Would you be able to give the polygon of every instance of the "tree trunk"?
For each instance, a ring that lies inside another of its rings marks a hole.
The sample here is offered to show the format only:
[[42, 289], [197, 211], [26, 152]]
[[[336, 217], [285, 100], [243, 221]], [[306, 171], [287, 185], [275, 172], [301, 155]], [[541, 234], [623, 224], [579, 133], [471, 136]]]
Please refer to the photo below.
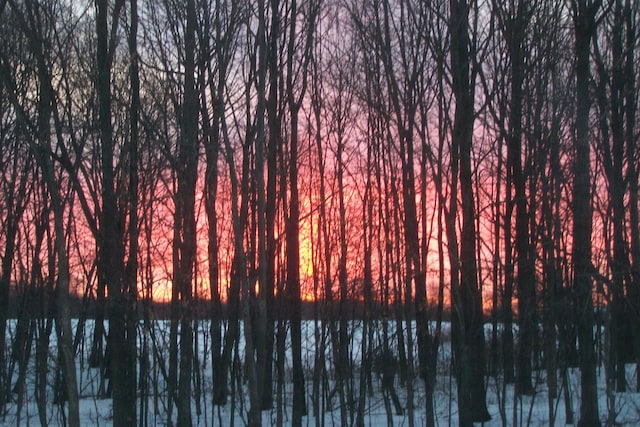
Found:
[[[627, 125], [625, 134], [626, 156], [628, 162], [627, 173], [627, 178], [629, 185], [629, 216], [631, 268], [631, 279], [628, 291], [631, 306], [636, 308], [631, 310], [634, 321], [636, 325], [640, 320], [640, 219], [638, 198], [639, 192], [638, 183], [640, 166], [637, 159], [637, 144], [635, 138], [636, 124], [635, 120], [637, 108], [636, 101], [638, 87], [635, 80], [635, 54], [638, 41], [632, 13], [631, 0], [626, 0], [624, 8], [625, 31], [625, 49], [627, 54], [625, 62], [625, 89], [624, 93], [626, 106], [625, 111], [625, 117]], [[636, 366], [640, 369], [640, 334], [635, 328], [635, 348]], [[636, 390], [640, 392], [640, 375], [637, 379]]]
[[[68, 404], [68, 424], [73, 427], [80, 426], [78, 391], [77, 386], [75, 361], [73, 349], [69, 299], [69, 283], [70, 277], [64, 229], [64, 207], [59, 193], [59, 189], [53, 174], [53, 164], [50, 154], [49, 127], [51, 99], [49, 95], [41, 96], [42, 107], [40, 113], [40, 133], [39, 140], [41, 145], [38, 149], [38, 162], [42, 170], [50, 194], [52, 211], [54, 216], [55, 248], [58, 260], [58, 273], [56, 291], [56, 317], [55, 321], [60, 359], [62, 364], [61, 368], [64, 376], [64, 390]], [[49, 87], [47, 82], [42, 86]], [[43, 73], [41, 69], [41, 78]]]
[[[266, 314], [264, 376], [262, 396], [262, 409], [270, 409], [273, 405], [273, 359], [276, 313], [274, 294], [276, 285], [276, 255], [277, 251], [276, 230], [277, 196], [278, 152], [282, 145], [282, 137], [281, 120], [279, 112], [278, 71], [279, 62], [276, 54], [280, 31], [278, 15], [274, 12], [271, 18], [271, 28], [269, 41], [265, 40], [265, 53], [267, 57], [263, 59], [268, 70], [269, 82], [269, 92], [266, 102], [267, 118], [269, 133], [267, 144], [267, 172], [266, 195], [266, 265], [264, 289]], [[276, 12], [278, 4], [278, 0], [271, 0], [271, 10]], [[267, 97], [265, 85], [265, 95]]]
[[299, 266], [299, 206], [297, 182], [297, 112], [292, 114], [291, 121], [291, 129], [289, 179], [290, 191], [289, 214], [286, 231], [287, 251], [287, 286], [288, 306], [290, 314], [293, 366], [293, 403], [292, 426], [300, 426], [302, 422], [302, 416], [306, 415], [306, 405], [305, 382], [302, 364], [301, 329], [301, 312]]
[[[28, 203], [27, 196], [27, 182], [34, 177], [28, 171], [33, 160], [32, 155], [28, 156], [24, 164], [20, 166], [21, 157], [18, 152], [18, 142], [7, 150], [7, 160], [11, 159], [11, 151], [15, 150], [11, 164], [5, 164], [5, 159], [0, 159], [0, 165], [3, 169], [13, 172], [6, 174], [10, 177], [7, 182], [7, 187], [3, 188], [5, 196], [4, 207], [6, 211], [2, 232], [4, 236], [4, 251], [1, 262], [2, 272], [0, 279], [0, 412], [4, 412], [5, 406], [10, 399], [11, 390], [10, 389], [11, 379], [6, 370], [6, 335], [10, 294], [11, 296], [11, 277], [16, 249], [16, 240], [22, 216]], [[4, 149], [1, 156], [5, 155]], [[38, 263], [36, 258], [33, 263]]]
[[191, 412], [191, 382], [193, 362], [193, 327], [192, 298], [193, 274], [196, 257], [196, 240], [195, 195], [197, 176], [198, 150], [198, 113], [199, 109], [198, 94], [195, 82], [195, 59], [196, 47], [195, 32], [197, 23], [196, 19], [195, 0], [188, 0], [186, 4], [186, 28], [184, 38], [184, 90], [181, 122], [181, 132], [179, 143], [177, 180], [178, 184], [178, 193], [176, 197], [176, 220], [177, 240], [173, 241], [177, 249], [176, 253], [178, 257], [173, 285], [177, 288], [180, 305], [180, 347], [177, 404], [177, 427], [192, 425]]
[[517, 387], [520, 394], [531, 395], [534, 391], [531, 381], [532, 369], [531, 365], [534, 333], [535, 297], [534, 269], [532, 263], [529, 259], [531, 233], [528, 226], [528, 215], [526, 189], [526, 178], [523, 173], [522, 161], [523, 149], [522, 126], [523, 86], [525, 75], [525, 65], [524, 61], [526, 53], [523, 46], [530, 12], [527, 8], [525, 1], [519, 1], [514, 16], [504, 18], [504, 32], [511, 62], [511, 98], [510, 103], [507, 165], [515, 191], [516, 222], [515, 229], [515, 241], [517, 272], [519, 336], [519, 342], [517, 354]]
[[54, 245], [57, 258], [56, 309], [55, 325], [62, 371], [65, 379], [64, 386], [68, 404], [68, 422], [71, 427], [80, 426], [78, 391], [77, 385], [75, 359], [73, 350], [69, 298], [69, 287], [70, 275], [64, 228], [64, 214], [65, 210], [60, 193], [59, 183], [55, 179], [51, 148], [51, 119], [54, 106], [53, 88], [49, 71], [46, 64], [45, 53], [40, 41], [32, 40], [32, 46], [37, 62], [40, 91], [38, 107], [38, 123], [35, 148], [37, 161], [42, 171], [43, 177], [48, 188], [54, 220]]
[[460, 242], [460, 282], [459, 289], [452, 289], [453, 320], [454, 350], [458, 388], [459, 420], [461, 426], [471, 426], [474, 421], [487, 421], [490, 417], [486, 408], [484, 378], [485, 363], [482, 300], [478, 284], [475, 249], [476, 245], [476, 235], [471, 157], [472, 136], [474, 119], [473, 90], [470, 79], [470, 69], [471, 63], [468, 23], [470, 6], [465, 1], [451, 0], [450, 5], [451, 69], [454, 95], [456, 103], [452, 139], [453, 150], [459, 150], [459, 173], [462, 219], [462, 228]]
[[131, 60], [129, 68], [131, 96], [129, 117], [130, 129], [130, 139], [128, 143], [129, 165], [128, 175], [129, 183], [128, 193], [129, 203], [129, 222], [128, 226], [129, 240], [128, 256], [126, 268], [126, 286], [124, 290], [126, 304], [125, 308], [127, 321], [126, 332], [127, 347], [125, 364], [129, 377], [129, 398], [135, 408], [137, 385], [136, 381], [137, 361], [137, 338], [138, 316], [137, 304], [138, 284], [139, 225], [138, 208], [139, 201], [138, 192], [138, 184], [139, 136], [138, 127], [139, 123], [140, 97], [139, 62], [137, 46], [138, 14], [137, 0], [130, 0], [130, 16], [129, 53]]
[[[305, 381], [302, 363], [301, 323], [300, 255], [299, 227], [300, 215], [298, 180], [298, 116], [307, 87], [308, 68], [311, 55], [310, 51], [314, 36], [314, 32], [319, 6], [313, 1], [308, 7], [305, 25], [308, 25], [301, 49], [296, 45], [300, 42], [297, 31], [298, 9], [297, 1], [293, 0], [290, 5], [289, 28], [289, 37], [287, 45], [286, 94], [290, 119], [290, 137], [288, 179], [289, 187], [289, 214], [285, 222], [286, 256], [287, 286], [286, 294], [289, 305], [292, 348], [293, 392], [292, 426], [301, 426], [303, 416], [307, 414], [306, 402]], [[299, 87], [294, 87], [295, 75], [294, 60], [301, 58], [299, 73], [300, 80]]]
[[[3, 233], [6, 232], [5, 237], [5, 251], [2, 257], [2, 275], [0, 278], [0, 411], [4, 412], [5, 406], [10, 399], [11, 391], [11, 384], [10, 377], [8, 377], [6, 355], [6, 336], [9, 301], [11, 285], [11, 274], [15, 248], [15, 242], [18, 229], [18, 221], [13, 219], [14, 213], [9, 206], [7, 210], [7, 215], [6, 222], [7, 226]], [[12, 195], [12, 192], [7, 193]]]
[[[128, 326], [127, 291], [124, 261], [124, 247], [123, 218], [119, 210], [115, 188], [114, 156], [115, 152], [111, 119], [111, 69], [115, 47], [110, 41], [108, 27], [109, 1], [101, 0], [96, 3], [97, 7], [96, 20], [97, 42], [96, 58], [98, 71], [97, 82], [97, 91], [99, 106], [99, 126], [101, 142], [102, 177], [102, 210], [100, 220], [101, 243], [100, 251], [105, 280], [108, 290], [109, 328], [110, 367], [114, 418], [114, 425], [124, 425], [132, 422], [136, 419], [135, 376], [131, 369], [130, 361], [135, 359], [128, 344], [127, 335]], [[125, 0], [119, 0], [114, 7], [112, 18], [113, 22], [112, 31], [117, 31], [117, 22]]]
[[580, 351], [581, 391], [581, 398], [579, 426], [600, 426], [598, 407], [596, 367], [593, 333], [593, 318], [591, 245], [592, 223], [590, 151], [589, 128], [590, 96], [589, 92], [590, 70], [590, 45], [596, 26], [595, 17], [600, 5], [600, 0], [592, 3], [585, 0], [572, 0], [575, 35], [576, 63], [576, 96], [577, 108], [575, 122], [575, 156], [573, 164], [574, 179], [573, 194], [573, 268], [577, 318], [576, 319]]

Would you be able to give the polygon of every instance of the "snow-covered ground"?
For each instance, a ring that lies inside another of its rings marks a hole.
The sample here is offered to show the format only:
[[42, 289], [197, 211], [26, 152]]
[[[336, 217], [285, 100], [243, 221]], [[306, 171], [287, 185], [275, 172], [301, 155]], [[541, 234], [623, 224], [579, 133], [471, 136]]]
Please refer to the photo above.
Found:
[[[514, 396], [513, 385], [504, 386], [500, 378], [487, 377], [487, 406], [492, 418], [485, 426], [546, 426], [552, 424], [559, 426], [566, 424], [566, 406], [564, 396], [570, 396], [576, 423], [580, 413], [580, 378], [578, 370], [570, 368], [567, 385], [559, 378], [559, 398], [549, 401], [544, 371], [536, 371], [534, 380], [536, 391], [534, 396]], [[208, 324], [202, 321], [198, 327], [198, 361], [203, 393], [197, 406], [195, 398], [192, 402], [194, 424], [199, 426], [228, 425], [242, 426], [246, 424], [246, 417], [249, 401], [244, 382], [235, 385], [243, 388], [243, 392], [230, 396], [226, 405], [214, 407], [211, 403], [211, 364], [209, 352]], [[97, 398], [100, 385], [98, 369], [89, 368], [86, 362], [91, 343], [88, 339], [79, 349], [77, 360], [82, 424], [90, 426], [111, 426], [111, 400]], [[434, 399], [436, 424], [442, 426], [457, 425], [456, 381], [451, 377], [451, 359], [449, 342], [445, 340], [439, 352], [437, 381]], [[640, 425], [640, 392], [615, 393], [607, 398], [605, 372], [601, 366], [598, 370], [599, 388], [599, 409], [603, 426], [608, 418], [621, 425]], [[304, 425], [341, 425], [337, 395], [334, 399], [334, 408], [318, 414], [313, 414], [311, 373], [318, 346], [314, 338], [314, 321], [303, 322], [303, 357], [306, 370], [308, 415], [303, 420]], [[41, 425], [34, 398], [35, 380], [35, 369], [29, 367], [24, 394], [24, 406], [18, 415], [15, 403], [8, 406], [8, 411], [0, 420], [0, 425]], [[382, 391], [376, 374], [374, 374], [373, 394], [366, 394], [365, 424], [372, 426], [387, 426], [390, 420], [397, 426], [409, 425], [406, 409], [403, 415], [387, 414]], [[166, 398], [162, 377], [157, 366], [150, 373], [148, 379], [159, 392], [146, 398], [145, 426], [167, 426]], [[60, 407], [53, 405], [53, 386], [55, 374], [55, 334], [52, 334], [49, 360], [47, 426], [65, 425]], [[414, 382], [414, 414], [416, 425], [425, 425], [425, 404], [423, 383], [417, 378]], [[354, 370], [353, 384], [357, 395], [360, 361], [360, 327], [355, 321], [352, 326], [352, 358]], [[153, 330], [161, 353], [166, 356], [167, 323], [156, 322]], [[290, 419], [292, 384], [286, 381], [284, 424], [288, 424]], [[263, 412], [263, 425], [276, 425], [277, 413], [275, 409]], [[635, 388], [637, 373], [634, 365], [627, 365], [627, 377], [630, 390]], [[396, 388], [402, 405], [406, 408], [406, 389], [400, 385], [396, 376]], [[374, 340], [380, 339], [381, 328], [375, 327]], [[85, 327], [89, 333], [93, 329], [90, 320]], [[287, 354], [286, 367], [291, 367], [290, 354]], [[242, 342], [239, 346], [239, 358], [243, 357]], [[8, 338], [12, 335], [15, 325], [9, 328]], [[331, 359], [330, 349], [326, 350], [327, 361]], [[145, 335], [139, 334], [140, 343]]]

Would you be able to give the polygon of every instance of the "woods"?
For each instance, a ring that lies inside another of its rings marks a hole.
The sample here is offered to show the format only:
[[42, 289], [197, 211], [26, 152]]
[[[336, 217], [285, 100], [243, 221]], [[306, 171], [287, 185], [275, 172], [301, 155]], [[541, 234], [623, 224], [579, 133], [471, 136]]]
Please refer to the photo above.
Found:
[[[102, 0], [96, 1], [0, 0], [0, 418], [0, 422], [81, 425], [89, 404], [98, 413], [107, 401], [111, 425], [326, 425], [367, 425], [377, 416], [380, 423], [436, 426], [448, 422], [464, 426], [567, 422], [587, 426], [624, 422], [623, 397], [640, 389], [640, 267], [638, 79], [640, 6], [631, 0], [433, 0], [259, 0]], [[544, 398], [544, 410], [528, 410]]]

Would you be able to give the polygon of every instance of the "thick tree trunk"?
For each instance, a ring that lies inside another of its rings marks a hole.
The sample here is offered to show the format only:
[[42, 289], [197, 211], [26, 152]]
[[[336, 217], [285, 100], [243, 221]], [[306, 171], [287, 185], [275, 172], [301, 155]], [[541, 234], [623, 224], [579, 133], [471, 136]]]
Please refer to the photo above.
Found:
[[603, 239], [612, 238], [612, 245], [607, 245], [607, 257], [611, 271], [610, 302], [608, 306], [611, 325], [608, 329], [607, 350], [608, 355], [606, 364], [608, 383], [618, 391], [624, 391], [626, 386], [624, 362], [628, 339], [629, 330], [626, 325], [624, 284], [629, 278], [628, 272], [629, 260], [627, 256], [627, 244], [624, 236], [626, 219], [624, 198], [626, 184], [624, 180], [623, 162], [625, 146], [624, 135], [624, 90], [622, 52], [622, 5], [619, 1], [615, 4], [613, 21], [610, 35], [611, 39], [611, 66], [608, 68], [600, 52], [598, 40], [593, 40], [598, 78], [596, 97], [599, 114], [598, 126], [600, 133], [597, 146], [600, 154], [605, 175], [607, 179], [609, 196], [608, 203], [613, 233], [608, 229], [603, 232]]
[[[638, 43], [631, 4], [631, 0], [626, 0], [624, 8], [625, 34], [625, 50], [627, 54], [624, 69], [626, 87], [624, 93], [626, 106], [625, 110], [626, 128], [625, 135], [626, 157], [628, 162], [627, 173], [627, 179], [629, 183], [629, 214], [631, 269], [631, 279], [628, 291], [630, 302], [630, 306], [636, 309], [631, 309], [633, 320], [637, 325], [640, 320], [640, 220], [638, 196], [640, 194], [638, 186], [640, 164], [638, 162], [637, 152], [638, 148], [635, 138], [636, 125], [635, 121], [637, 108], [636, 104], [637, 88], [635, 77], [635, 54]], [[640, 369], [640, 333], [635, 328], [635, 348], [636, 366]], [[637, 379], [636, 390], [640, 392], [640, 375]]]
[[128, 256], [126, 267], [126, 285], [124, 290], [126, 303], [125, 307], [127, 320], [126, 331], [127, 350], [125, 363], [129, 377], [129, 397], [134, 407], [136, 402], [137, 380], [137, 338], [138, 316], [137, 304], [138, 284], [139, 225], [138, 208], [139, 199], [138, 194], [138, 186], [139, 178], [138, 174], [139, 142], [140, 90], [139, 67], [139, 62], [137, 44], [138, 18], [138, 11], [137, 0], [130, 0], [130, 32], [128, 41], [130, 60], [129, 72], [131, 95], [129, 118], [130, 128], [130, 138], [128, 143], [129, 167], [128, 173], [129, 185], [128, 191], [129, 203], [128, 209], [129, 213], [128, 236], [129, 241]]
[[[258, 14], [257, 49], [255, 63], [257, 100], [256, 117], [255, 160], [253, 175], [255, 186], [257, 208], [255, 224], [257, 231], [257, 254], [256, 258], [258, 269], [257, 273], [258, 287], [257, 300], [253, 306], [253, 333], [255, 344], [256, 382], [255, 387], [256, 401], [252, 403], [251, 411], [256, 413], [255, 418], [259, 418], [261, 410], [271, 408], [272, 402], [273, 329], [273, 316], [267, 311], [272, 309], [274, 286], [272, 257], [270, 252], [273, 248], [273, 219], [275, 215], [275, 196], [273, 192], [267, 195], [267, 188], [270, 183], [265, 183], [265, 165], [271, 166], [268, 147], [273, 144], [267, 141], [267, 133], [265, 127], [265, 117], [267, 109], [267, 69], [269, 53], [266, 32], [265, 2], [261, 0], [258, 5]], [[269, 137], [277, 140], [279, 132], [270, 126]], [[267, 171], [269, 179], [276, 174], [275, 168]], [[271, 201], [273, 205], [267, 206]]]
[[293, 112], [291, 119], [290, 163], [289, 170], [290, 200], [289, 204], [290, 208], [286, 231], [287, 251], [287, 285], [288, 307], [290, 311], [290, 324], [292, 345], [293, 371], [293, 403], [292, 426], [301, 426], [303, 416], [307, 414], [306, 403], [305, 382], [302, 364], [301, 329], [301, 316], [300, 285], [299, 271], [300, 267], [299, 260], [299, 205], [297, 181], [297, 154], [298, 150], [297, 143], [297, 112]]
[[611, 78], [611, 108], [610, 112], [611, 132], [611, 161], [608, 175], [613, 231], [613, 261], [611, 265], [614, 303], [612, 314], [612, 332], [615, 332], [613, 345], [615, 349], [612, 361], [615, 365], [615, 379], [616, 391], [623, 393], [626, 389], [626, 381], [625, 360], [629, 351], [630, 330], [627, 326], [628, 320], [627, 300], [625, 294], [625, 284], [630, 278], [628, 273], [629, 269], [628, 247], [625, 237], [626, 219], [624, 195], [627, 186], [624, 179], [624, 159], [625, 143], [624, 130], [625, 126], [624, 119], [624, 93], [625, 87], [623, 67], [623, 50], [622, 29], [623, 25], [622, 16], [622, 1], [619, 0], [614, 7], [614, 19], [612, 35], [612, 52], [613, 68]]
[[6, 336], [8, 312], [11, 283], [11, 275], [15, 249], [15, 241], [18, 229], [18, 222], [12, 219], [13, 213], [8, 209], [7, 219], [6, 221], [7, 225], [5, 237], [5, 251], [2, 258], [2, 275], [0, 278], [0, 411], [4, 411], [6, 403], [9, 402], [11, 391], [11, 382], [8, 376], [6, 358]]
[[[95, 3], [97, 7], [96, 20], [97, 42], [96, 58], [98, 71], [97, 82], [97, 90], [99, 106], [99, 126], [101, 141], [102, 179], [102, 210], [100, 220], [100, 251], [104, 277], [108, 290], [109, 330], [110, 366], [114, 419], [115, 425], [124, 425], [136, 419], [135, 374], [131, 370], [130, 360], [136, 360], [134, 355], [129, 354], [132, 349], [128, 346], [127, 333], [127, 291], [124, 261], [124, 246], [123, 219], [118, 207], [115, 185], [113, 130], [111, 120], [111, 68], [115, 47], [111, 45], [108, 28], [109, 1], [101, 0]], [[117, 24], [124, 1], [120, 0], [114, 6], [112, 19], [115, 23], [111, 31], [117, 31]]]
[[575, 156], [573, 164], [574, 179], [573, 194], [573, 267], [578, 336], [580, 350], [581, 398], [579, 426], [593, 426], [600, 425], [598, 408], [596, 366], [593, 332], [593, 320], [591, 243], [592, 223], [591, 187], [591, 168], [589, 132], [590, 95], [589, 91], [590, 71], [590, 45], [595, 29], [595, 15], [599, 8], [600, 0], [593, 3], [584, 0], [573, 0], [576, 59], [576, 96], [577, 108], [575, 122]]
[[527, 206], [526, 185], [526, 178], [523, 173], [522, 160], [523, 151], [522, 124], [523, 90], [525, 67], [524, 61], [525, 57], [523, 46], [528, 20], [525, 15], [529, 14], [524, 1], [519, 1], [516, 14], [513, 18], [506, 18], [504, 31], [511, 61], [511, 97], [510, 104], [507, 166], [510, 173], [515, 191], [516, 222], [515, 227], [515, 241], [517, 272], [519, 336], [519, 342], [517, 354], [517, 387], [520, 394], [532, 395], [534, 391], [531, 381], [532, 369], [532, 355], [535, 326], [534, 320], [535, 314], [535, 274], [532, 263], [529, 259], [531, 234], [528, 225], [529, 218]]
[[459, 419], [461, 426], [471, 426], [474, 421], [485, 421], [490, 419], [486, 406], [484, 381], [485, 359], [482, 300], [478, 284], [476, 257], [476, 233], [472, 176], [471, 152], [474, 117], [473, 90], [470, 79], [470, 69], [471, 63], [468, 24], [470, 6], [465, 1], [451, 0], [450, 5], [451, 69], [454, 95], [456, 104], [452, 138], [452, 145], [459, 150], [459, 173], [462, 219], [462, 228], [460, 242], [460, 280], [459, 289], [452, 289], [453, 321], [457, 325], [453, 327], [454, 351], [458, 389]]
[[[286, 293], [290, 311], [290, 324], [292, 347], [293, 392], [292, 425], [296, 427], [301, 425], [303, 416], [307, 414], [304, 371], [302, 364], [300, 264], [300, 208], [298, 182], [298, 117], [306, 89], [311, 47], [313, 41], [318, 10], [318, 3], [312, 2], [305, 11], [298, 11], [299, 4], [294, 0], [290, 3], [289, 18], [289, 37], [287, 45], [286, 93], [288, 108], [290, 115], [290, 137], [288, 179], [289, 187], [289, 215], [286, 219], [285, 227], [287, 288]], [[305, 24], [308, 25], [304, 40], [298, 39], [298, 15], [307, 12]], [[297, 85], [293, 84], [296, 80], [295, 62], [297, 58], [301, 59], [298, 77], [300, 81]], [[301, 43], [302, 49], [297, 45]]]
[[198, 113], [199, 109], [198, 94], [195, 82], [195, 57], [196, 47], [195, 32], [197, 23], [196, 19], [195, 0], [188, 0], [186, 4], [186, 27], [184, 39], [184, 93], [181, 122], [181, 133], [179, 143], [177, 180], [178, 184], [178, 193], [176, 197], [177, 240], [173, 242], [177, 247], [176, 253], [178, 257], [173, 285], [177, 288], [180, 305], [180, 345], [177, 405], [177, 427], [192, 425], [191, 409], [191, 382], [193, 363], [193, 325], [192, 300], [193, 274], [196, 257], [196, 240], [195, 195], [197, 177], [198, 149]]

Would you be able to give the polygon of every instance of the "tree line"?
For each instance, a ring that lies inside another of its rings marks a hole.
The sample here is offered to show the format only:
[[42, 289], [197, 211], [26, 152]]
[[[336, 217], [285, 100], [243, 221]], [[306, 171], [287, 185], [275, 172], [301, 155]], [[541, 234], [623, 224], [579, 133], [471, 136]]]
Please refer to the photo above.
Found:
[[[627, 391], [626, 363], [640, 363], [640, 305], [640, 256], [638, 112], [639, 4], [630, 0], [436, 0], [429, 2], [409, 0], [257, 0], [98, 0], [91, 2], [35, 0], [0, 1], [0, 228], [0, 412], [24, 406], [26, 372], [35, 366], [35, 396], [41, 423], [46, 426], [50, 410], [49, 347], [55, 330], [55, 394], [69, 425], [80, 425], [76, 365], [83, 342], [91, 347], [87, 367], [100, 373], [100, 396], [113, 399], [113, 425], [146, 425], [152, 396], [162, 394], [168, 423], [190, 426], [205, 394], [213, 406], [228, 406], [238, 377], [248, 384], [247, 424], [261, 425], [263, 411], [276, 409], [277, 423], [299, 425], [307, 413], [319, 414], [336, 400], [342, 424], [364, 425], [373, 372], [379, 371], [388, 415], [406, 410], [409, 425], [417, 424], [415, 403], [419, 394], [427, 425], [435, 425], [434, 396], [445, 335], [442, 317], [450, 310], [452, 361], [460, 426], [490, 420], [486, 402], [487, 380], [496, 377], [504, 390], [513, 383], [517, 396], [535, 394], [535, 371], [545, 370], [550, 414], [563, 391], [567, 422], [574, 419], [566, 384], [570, 367], [580, 368], [579, 426], [600, 425], [596, 368], [605, 363], [607, 399], [613, 408], [617, 392]], [[303, 364], [302, 299], [313, 301], [315, 352], [313, 367]], [[170, 302], [166, 361], [156, 344], [153, 302], [159, 298]], [[94, 323], [86, 323], [86, 310], [72, 329], [70, 295], [80, 296], [92, 307]], [[14, 328], [7, 315], [10, 299], [22, 301]], [[205, 323], [209, 340], [206, 358], [200, 351], [198, 330]], [[603, 340], [593, 317], [606, 307]], [[162, 373], [164, 388], [150, 383], [152, 365]], [[211, 385], [199, 381], [199, 370], [211, 371]], [[400, 402], [394, 387], [396, 369], [404, 401]], [[352, 359], [356, 334], [361, 360]], [[286, 382], [292, 382], [291, 402], [287, 402]]]

